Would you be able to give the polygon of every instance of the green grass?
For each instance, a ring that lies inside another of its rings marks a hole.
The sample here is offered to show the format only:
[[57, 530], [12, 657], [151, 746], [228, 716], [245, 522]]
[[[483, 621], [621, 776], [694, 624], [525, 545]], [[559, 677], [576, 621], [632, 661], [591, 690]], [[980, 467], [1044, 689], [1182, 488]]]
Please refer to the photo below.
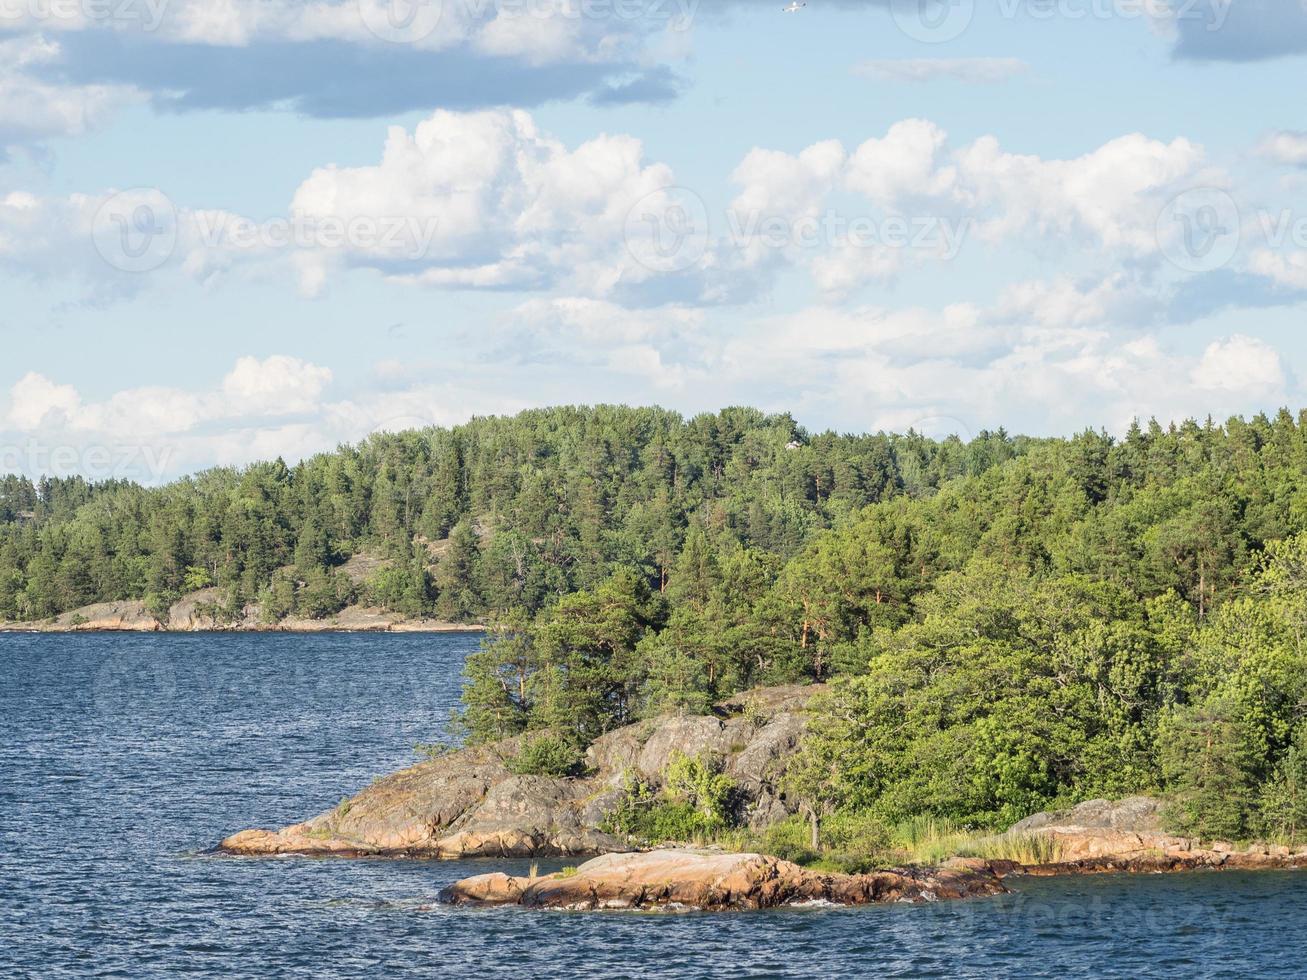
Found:
[[1060, 842], [1046, 834], [1026, 833], [1022, 834], [1006, 834], [977, 839], [958, 852], [963, 856], [976, 857], [992, 860], [1009, 860], [1025, 865], [1035, 865], [1057, 863], [1062, 859], [1062, 848]]
[[868, 813], [836, 813], [823, 820], [820, 849], [812, 849], [808, 822], [796, 815], [759, 833], [740, 831], [717, 836], [716, 844], [737, 851], [759, 851], [816, 870], [856, 874], [897, 865], [935, 866], [953, 857], [976, 857], [989, 860], [1009, 860], [1028, 865], [1055, 863], [1061, 860], [1062, 848], [1055, 839], [1043, 834], [998, 834], [965, 826], [949, 819], [927, 815], [917, 816], [888, 827]]

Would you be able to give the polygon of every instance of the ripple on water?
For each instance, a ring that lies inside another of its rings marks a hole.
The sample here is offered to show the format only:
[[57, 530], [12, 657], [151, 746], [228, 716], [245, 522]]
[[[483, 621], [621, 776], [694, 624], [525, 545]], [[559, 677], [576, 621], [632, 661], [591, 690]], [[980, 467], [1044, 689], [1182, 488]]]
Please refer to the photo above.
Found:
[[422, 862], [232, 859], [204, 853], [215, 841], [243, 826], [281, 826], [330, 807], [377, 775], [414, 761], [412, 744], [438, 738], [457, 700], [461, 663], [478, 639], [455, 635], [189, 635], [55, 636], [1, 634], [0, 741], [6, 752], [0, 790], [0, 976], [194, 977], [349, 977], [395, 973], [457, 976], [602, 977], [992, 977], [1301, 976], [1300, 937], [1307, 926], [1307, 876], [1279, 873], [1030, 880], [1014, 895], [965, 903], [849, 909], [804, 907], [753, 913], [648, 915], [452, 909], [435, 902], [443, 884], [493, 867], [524, 874], [530, 862]]

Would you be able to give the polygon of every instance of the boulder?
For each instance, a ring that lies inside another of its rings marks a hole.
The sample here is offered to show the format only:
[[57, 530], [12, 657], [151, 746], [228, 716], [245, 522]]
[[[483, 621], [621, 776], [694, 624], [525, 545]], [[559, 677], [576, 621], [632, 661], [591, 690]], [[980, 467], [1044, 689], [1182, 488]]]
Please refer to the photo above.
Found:
[[1086, 801], [1066, 810], [1037, 813], [1013, 825], [1011, 831], [1017, 833], [1051, 827], [1079, 827], [1093, 829], [1107, 829], [1140, 833], [1156, 833], [1162, 830], [1160, 817], [1161, 801], [1151, 797], [1133, 796], [1114, 802], [1102, 798]]

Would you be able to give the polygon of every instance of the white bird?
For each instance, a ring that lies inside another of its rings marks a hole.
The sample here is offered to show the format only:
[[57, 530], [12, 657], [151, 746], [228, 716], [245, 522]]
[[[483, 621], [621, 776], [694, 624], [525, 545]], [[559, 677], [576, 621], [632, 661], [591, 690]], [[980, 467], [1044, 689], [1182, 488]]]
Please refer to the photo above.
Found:
[[795, 13], [807, 5], [806, 4], [797, 0], [791, 0], [790, 4], [782, 9], [782, 13]]

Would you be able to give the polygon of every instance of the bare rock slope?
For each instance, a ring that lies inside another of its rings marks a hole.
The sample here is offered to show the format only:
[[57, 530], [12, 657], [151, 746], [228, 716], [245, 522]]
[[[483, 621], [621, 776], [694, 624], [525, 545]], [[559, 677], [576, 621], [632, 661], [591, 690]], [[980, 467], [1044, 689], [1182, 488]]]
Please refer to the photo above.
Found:
[[745, 796], [745, 820], [762, 827], [790, 813], [777, 787], [804, 726], [804, 706], [819, 687], [791, 686], [758, 690], [719, 706], [716, 715], [669, 716], [617, 729], [598, 739], [587, 752], [588, 777], [564, 778], [514, 775], [507, 766], [519, 747], [515, 739], [453, 752], [384, 777], [331, 810], [280, 830], [245, 830], [224, 840], [219, 848], [233, 854], [308, 854], [422, 856], [436, 857], [600, 854], [627, 849], [628, 843], [599, 828], [622, 799], [628, 779], [638, 778], [656, 786], [675, 753], [718, 756]]

